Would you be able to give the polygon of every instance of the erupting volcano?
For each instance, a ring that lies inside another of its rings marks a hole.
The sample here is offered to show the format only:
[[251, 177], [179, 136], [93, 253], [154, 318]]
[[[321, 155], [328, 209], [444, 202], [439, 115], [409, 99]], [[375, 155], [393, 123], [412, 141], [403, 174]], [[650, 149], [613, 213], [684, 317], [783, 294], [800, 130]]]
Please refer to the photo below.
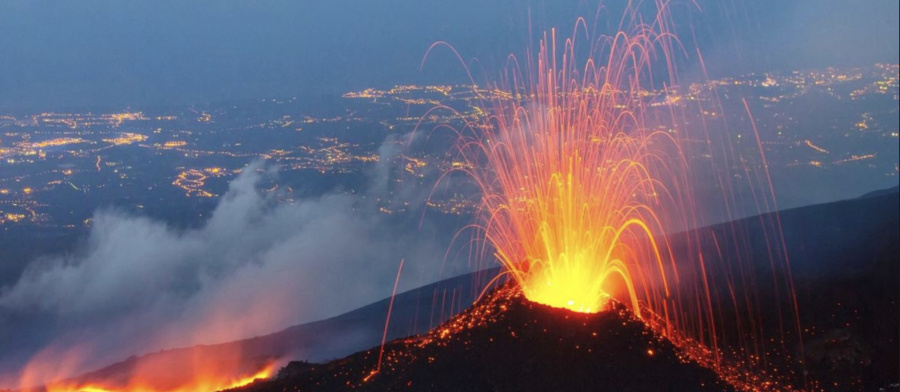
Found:
[[[591, 313], [604, 311], [612, 298], [626, 304], [637, 317], [677, 344], [704, 353], [700, 360], [717, 369], [738, 362], [763, 371], [768, 365], [758, 355], [765, 339], [776, 339], [783, 347], [785, 335], [799, 330], [793, 287], [777, 214], [765, 218], [770, 280], [780, 296], [777, 332], [762, 326], [755, 290], [740, 257], [715, 264], [699, 248], [710, 239], [738, 253], [747, 251], [737, 228], [727, 239], [714, 238], [694, 229], [704, 220], [702, 209], [717, 203], [733, 203], [727, 174], [711, 178], [721, 186], [718, 201], [695, 195], [695, 178], [737, 158], [716, 152], [721, 143], [700, 124], [689, 125], [683, 112], [665, 104], [673, 98], [665, 93], [665, 103], [648, 91], [677, 89], [677, 55], [685, 49], [670, 30], [671, 20], [665, 4], [660, 4], [648, 23], [637, 9], [627, 9], [615, 33], [590, 39], [586, 20], [579, 19], [572, 35], [561, 41], [555, 29], [545, 33], [535, 53], [529, 51], [523, 64], [513, 55], [499, 81], [483, 91], [483, 117], [457, 128], [460, 155], [468, 164], [459, 168], [476, 181], [482, 192], [480, 219], [474, 229], [483, 240], [482, 254], [492, 253], [504, 268], [499, 279], [510, 279], [529, 301], [576, 312]], [[761, 145], [756, 158], [764, 163], [758, 172], [743, 162], [758, 208], [776, 209]], [[691, 161], [685, 151], [687, 140], [697, 141], [712, 159], [706, 162]]]
[[680, 212], [686, 209], [682, 183], [687, 168], [676, 137], [666, 132], [646, 130], [642, 110], [642, 78], [650, 76], [647, 68], [658, 42], [667, 39], [664, 35], [649, 33], [650, 25], [631, 36], [623, 33], [598, 41], [596, 51], [608, 53], [607, 59], [589, 59], [582, 73], [576, 72], [576, 49], [574, 39], [566, 40], [559, 66], [555, 32], [543, 40], [530, 78], [523, 82], [512, 72], [506, 90], [511, 94], [494, 94], [489, 105], [490, 110], [476, 137], [463, 141], [462, 153], [474, 169], [469, 172], [483, 189], [482, 222], [485, 236], [507, 274], [531, 301], [585, 313], [603, 311], [611, 294], [618, 294], [640, 316], [642, 306], [664, 313], [671, 280], [678, 279], [672, 259], [654, 240], [654, 234], [665, 231], [667, 218], [684, 219]]
[[[819, 385], [809, 380], [804, 355], [804, 336], [820, 332], [801, 327], [801, 312], [785, 234], [763, 145], [747, 100], [743, 100], [745, 147], [735, 149], [729, 136], [711, 133], [706, 121], [722, 121], [720, 102], [672, 105], [680, 99], [679, 63], [690, 55], [704, 69], [701, 52], [676, 38], [668, 1], [656, 1], [651, 14], [642, 11], [649, 6], [629, 2], [613, 34], [596, 35], [586, 19], [578, 19], [571, 35], [561, 36], [555, 28], [543, 33], [538, 45], [521, 57], [510, 55], [496, 82], [478, 85], [473, 78], [472, 115], [447, 106], [434, 106], [422, 118], [443, 110], [453, 119], [434, 128], [453, 131], [458, 157], [441, 180], [461, 173], [476, 184], [480, 199], [475, 222], [465, 228], [473, 233], [471, 254], [483, 267], [501, 265], [497, 276], [471, 290], [476, 304], [425, 334], [390, 341], [388, 331], [403, 264], [397, 274], [379, 347], [324, 364], [293, 362], [276, 374], [272, 356], [247, 369], [245, 354], [208, 351], [195, 368], [174, 368], [166, 361], [135, 360], [125, 378], [101, 372], [44, 386], [45, 392], [187, 392], [238, 388], [242, 391], [377, 391], [400, 390], [455, 391], [596, 391], [599, 385], [615, 391], [768, 391], [815, 390]], [[432, 45], [424, 57], [446, 45], [442, 42]], [[411, 324], [418, 325], [418, 297]], [[744, 218], [748, 206], [756, 208], [752, 218]], [[437, 288], [430, 300], [437, 305]]]
[[356, 390], [365, 391], [561, 391], [584, 392], [601, 390], [620, 391], [665, 391], [674, 386], [687, 391], [731, 391], [736, 390], [714, 372], [688, 360], [666, 339], [656, 334], [618, 302], [611, 301], [604, 313], [586, 314], [545, 306], [526, 299], [520, 290], [508, 285], [492, 292], [461, 314], [427, 334], [393, 342], [385, 346], [381, 371], [369, 377], [370, 365], [378, 359], [381, 350], [376, 348], [324, 365], [295, 362], [284, 368], [277, 379], [239, 389], [244, 392], [269, 392], [289, 390], [334, 391]]
[[[793, 373], [796, 365], [787, 353], [781, 361], [764, 358], [801, 342], [798, 309], [778, 213], [762, 218], [769, 270], [749, 279], [751, 263], [742, 257], [751, 253], [740, 226], [721, 238], [696, 229], [705, 219], [703, 208], [730, 210], [736, 204], [731, 177], [718, 166], [742, 165], [758, 212], [778, 209], [758, 135], [755, 160], [763, 163], [756, 170], [722, 138], [711, 135], [702, 123], [691, 125], [683, 111], [669, 104], [680, 97], [668, 90], [678, 90], [678, 56], [687, 50], [672, 32], [673, 23], [665, 2], [661, 2], [650, 17], [629, 5], [613, 34], [591, 37], [587, 21], [578, 18], [572, 35], [562, 40], [555, 29], [545, 32], [536, 50], [527, 52], [524, 63], [512, 55], [498, 81], [477, 92], [481, 98], [480, 117], [453, 128], [459, 140], [458, 151], [465, 164], [457, 167], [477, 183], [482, 193], [478, 224], [473, 225], [479, 254], [497, 260], [503, 267], [498, 280], [508, 280], [531, 302], [581, 313], [603, 312], [613, 300], [626, 304], [636, 317], [698, 360], [738, 383], [768, 372]], [[764, 279], [777, 299], [773, 300], [777, 324], [763, 321], [757, 279]], [[702, 181], [718, 183], [718, 197], [695, 194], [696, 177], [710, 175]], [[700, 146], [701, 154], [712, 158], [706, 161], [690, 160], [686, 145], [689, 140]], [[720, 248], [715, 256], [701, 249], [710, 241]], [[663, 99], [649, 92], [664, 90]], [[722, 253], [738, 255], [725, 261]]]

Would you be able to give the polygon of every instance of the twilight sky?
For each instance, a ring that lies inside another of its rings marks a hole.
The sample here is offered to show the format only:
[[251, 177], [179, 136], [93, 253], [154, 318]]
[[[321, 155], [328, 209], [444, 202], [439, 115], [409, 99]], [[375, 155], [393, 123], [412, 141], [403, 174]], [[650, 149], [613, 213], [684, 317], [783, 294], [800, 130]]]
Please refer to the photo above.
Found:
[[[33, 109], [182, 104], [248, 98], [332, 94], [362, 87], [427, 81], [454, 82], [463, 80], [462, 69], [447, 53], [437, 55], [421, 73], [418, 66], [428, 46], [439, 39], [452, 43], [466, 59], [477, 58], [484, 69], [496, 70], [511, 52], [521, 53], [529, 42], [529, 19], [534, 26], [533, 35], [551, 25], [569, 32], [575, 15], [593, 15], [597, 9], [595, 1], [503, 0], [300, 0], [240, 1], [236, 0], [150, 1], [86, 0], [71, 2], [48, 0], [3, 0], [0, 9], [0, 109]], [[678, 32], [684, 40], [692, 40], [689, 20], [713, 75], [758, 70], [777, 70], [876, 62], [898, 62], [898, 2], [893, 0], [851, 1], [847, 0], [753, 1], [698, 0], [699, 8], [681, 0], [676, 1], [676, 20], [683, 25]]]

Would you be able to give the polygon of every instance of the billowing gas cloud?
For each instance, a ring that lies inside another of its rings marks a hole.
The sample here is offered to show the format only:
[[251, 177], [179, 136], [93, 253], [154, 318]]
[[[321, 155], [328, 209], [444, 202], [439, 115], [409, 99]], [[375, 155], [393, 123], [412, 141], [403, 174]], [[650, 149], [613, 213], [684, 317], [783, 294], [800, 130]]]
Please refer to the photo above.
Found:
[[[45, 357], [69, 358], [65, 368], [71, 373], [89, 370], [135, 354], [172, 347], [219, 342], [269, 333], [290, 325], [333, 316], [390, 295], [401, 257], [406, 260], [400, 288], [410, 288], [467, 270], [466, 263], [446, 262], [444, 255], [455, 228], [436, 229], [445, 226], [419, 222], [419, 213], [410, 224], [378, 213], [374, 202], [385, 189], [390, 167], [381, 164], [375, 171], [369, 193], [357, 195], [334, 194], [288, 203], [276, 201], [278, 195], [259, 191], [260, 180], [278, 173], [258, 161], [246, 167], [232, 183], [207, 222], [201, 228], [176, 229], [160, 221], [116, 211], [98, 211], [86, 240], [76, 253], [34, 261], [17, 282], [0, 290], [0, 369], [0, 387], [15, 386], [15, 375], [41, 347]], [[77, 346], [79, 360], [74, 366], [66, 351]], [[381, 154], [397, 154], [396, 148], [382, 147]]]

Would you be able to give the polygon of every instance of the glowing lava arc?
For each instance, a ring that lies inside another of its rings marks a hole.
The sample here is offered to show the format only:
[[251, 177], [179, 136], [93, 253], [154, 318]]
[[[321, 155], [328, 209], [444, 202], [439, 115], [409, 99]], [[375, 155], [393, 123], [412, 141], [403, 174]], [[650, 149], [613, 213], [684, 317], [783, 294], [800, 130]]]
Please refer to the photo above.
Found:
[[461, 132], [460, 153], [472, 166], [466, 170], [482, 189], [481, 228], [507, 273], [530, 300], [551, 306], [587, 313], [602, 311], [611, 295], [629, 303], [639, 317], [644, 307], [666, 313], [670, 282], [678, 279], [671, 254], [653, 238], [667, 228], [687, 226], [690, 222], [669, 222], [670, 217], [683, 220], [684, 199], [673, 191], [683, 191], [687, 164], [677, 139], [665, 132], [647, 130], [644, 124], [642, 79], [649, 76], [649, 61], [659, 50], [667, 54], [669, 35], [655, 32], [654, 26], [639, 25], [631, 36], [623, 32], [597, 40], [581, 73], [575, 67], [577, 50], [573, 39], [567, 39], [561, 57], [557, 54], [555, 30], [542, 40], [535, 60], [529, 59], [527, 80], [516, 69], [510, 70], [486, 98], [486, 116], [480, 124], [467, 124], [472, 133]]

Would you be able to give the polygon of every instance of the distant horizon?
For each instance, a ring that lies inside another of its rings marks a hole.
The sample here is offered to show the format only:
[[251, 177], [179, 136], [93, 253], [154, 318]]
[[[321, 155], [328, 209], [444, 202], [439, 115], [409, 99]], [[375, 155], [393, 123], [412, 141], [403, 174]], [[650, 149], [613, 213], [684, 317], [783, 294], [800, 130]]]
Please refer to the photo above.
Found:
[[[585, 16], [590, 24], [600, 2], [548, 2], [544, 0], [500, 0], [488, 3], [472, 0], [451, 5], [432, 1], [400, 1], [389, 6], [375, 3], [338, 3], [320, 4], [274, 0], [263, 4], [219, 1], [140, 3], [94, 0], [43, 6], [44, 1], [7, 0], [0, 5], [0, 34], [7, 38], [0, 46], [0, 58], [9, 59], [0, 71], [0, 110], [19, 110], [25, 108], [79, 108], [103, 106], [160, 106], [272, 97], [332, 95], [363, 86], [466, 82], [464, 69], [454, 56], [438, 50], [423, 71], [418, 68], [430, 44], [443, 40], [457, 48], [464, 60], [478, 59], [473, 68], [477, 82], [482, 71], [492, 77], [503, 68], [508, 53], [522, 54], [543, 31], [556, 26], [562, 36], [570, 36], [576, 16]], [[897, 2], [869, 2], [865, 8], [841, 1], [821, 2], [810, 0], [787, 4], [773, 0], [725, 5], [709, 0], [698, 2], [700, 9], [685, 1], [672, 3], [687, 51], [682, 72], [697, 73], [692, 45], [699, 45], [711, 78], [752, 72], [900, 62], [900, 45]], [[603, 12], [597, 21], [602, 25], [616, 22]]]
[[[282, 95], [238, 97], [186, 102], [148, 103], [143, 104], [124, 102], [119, 103], [58, 105], [42, 106], [37, 104], [25, 106], [0, 106], [0, 114], [7, 115], [14, 113], [38, 114], [42, 112], [51, 111], [61, 113], [75, 113], [85, 111], [101, 113], [114, 113], [131, 110], [164, 110], [195, 106], [218, 106], [233, 103], [239, 103], [256, 102], [272, 100], [283, 101], [294, 100], [303, 101], [319, 99], [339, 99], [346, 93], [372, 88], [379, 89], [386, 89], [397, 86], [414, 85], [430, 86], [447, 85], [458, 87], [471, 87], [474, 86], [464, 81], [457, 83], [442, 83], [436, 82], [423, 84], [396, 82], [398, 83], [386, 82], [376, 85], [363, 85], [343, 91], [311, 93], [286, 94]], [[880, 65], [887, 65], [900, 66], [900, 61], [892, 63], [888, 62], [877, 62], [847, 66], [830, 66], [801, 68], [790, 70], [766, 70], [728, 75], [720, 75], [716, 78], [710, 78], [709, 81], [729, 78], [738, 78], [768, 74], [785, 74], [793, 72], [815, 71], [831, 69], [840, 70], [863, 69]], [[690, 80], [687, 84], [702, 82], [701, 80]]]

